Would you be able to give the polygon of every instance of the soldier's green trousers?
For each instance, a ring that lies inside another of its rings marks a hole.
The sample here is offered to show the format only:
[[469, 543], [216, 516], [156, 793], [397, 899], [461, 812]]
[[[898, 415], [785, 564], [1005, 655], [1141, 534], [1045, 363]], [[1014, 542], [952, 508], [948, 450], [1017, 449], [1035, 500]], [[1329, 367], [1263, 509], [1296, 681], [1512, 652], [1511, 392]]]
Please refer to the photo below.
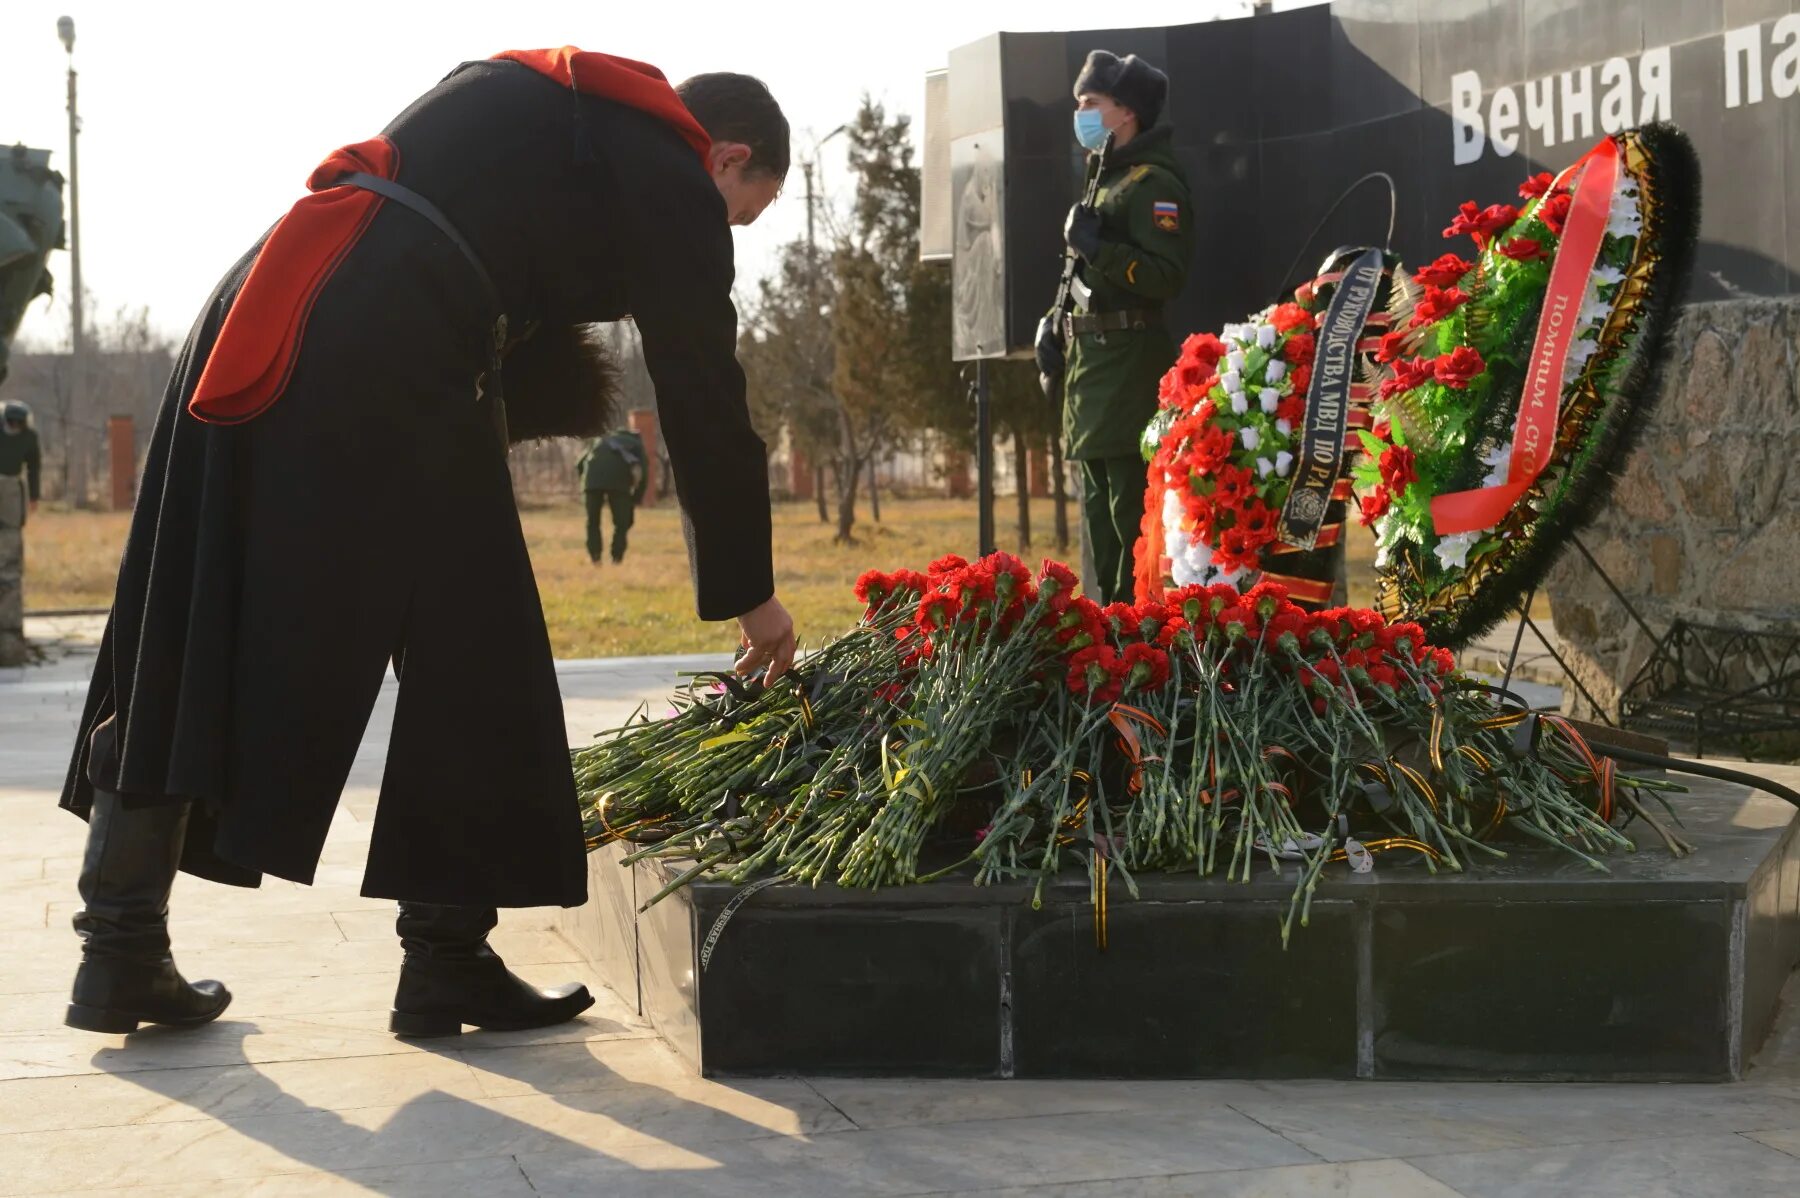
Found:
[[610, 506], [614, 526], [610, 554], [613, 562], [620, 563], [626, 551], [628, 533], [634, 521], [635, 503], [631, 492], [619, 490], [587, 490], [585, 494], [587, 521], [586, 545], [590, 561], [600, 562], [603, 549], [603, 536], [601, 526], [601, 511]]
[[1140, 534], [1146, 481], [1146, 466], [1137, 455], [1081, 461], [1085, 525], [1090, 543], [1096, 576], [1087, 590], [1103, 604], [1117, 601], [1130, 602], [1133, 597], [1133, 550]]

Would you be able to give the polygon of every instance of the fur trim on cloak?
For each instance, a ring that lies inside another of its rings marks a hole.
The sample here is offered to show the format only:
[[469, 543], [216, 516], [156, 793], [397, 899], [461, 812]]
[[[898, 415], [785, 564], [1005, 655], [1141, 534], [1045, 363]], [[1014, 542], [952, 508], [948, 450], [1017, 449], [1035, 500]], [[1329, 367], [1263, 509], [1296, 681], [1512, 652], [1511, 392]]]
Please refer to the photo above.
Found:
[[543, 326], [511, 348], [503, 359], [508, 439], [512, 443], [562, 436], [586, 438], [602, 435], [614, 427], [620, 370], [600, 327], [596, 325]]

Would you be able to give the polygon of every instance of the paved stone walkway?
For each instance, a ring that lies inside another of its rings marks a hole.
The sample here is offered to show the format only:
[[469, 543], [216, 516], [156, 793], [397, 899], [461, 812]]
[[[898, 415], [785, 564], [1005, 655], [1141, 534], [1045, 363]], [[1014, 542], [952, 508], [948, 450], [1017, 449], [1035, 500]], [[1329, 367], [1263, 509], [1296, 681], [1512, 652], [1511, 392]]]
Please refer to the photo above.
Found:
[[[78, 945], [68, 927], [83, 826], [54, 807], [92, 652], [73, 636], [50, 663], [0, 680], [0, 1195], [99, 1192], [144, 1198], [372, 1194], [429, 1196], [586, 1195], [984, 1195], [1425, 1198], [1429, 1196], [1756, 1196], [1800, 1193], [1800, 1020], [1786, 1016], [1750, 1081], [1736, 1086], [870, 1081], [795, 1078], [723, 1083], [696, 1079], [580, 964], [542, 910], [509, 913], [495, 945], [525, 976], [545, 984], [582, 976], [602, 997], [582, 1021], [539, 1034], [474, 1033], [451, 1042], [400, 1043], [383, 1030], [399, 956], [390, 905], [357, 896], [393, 693], [385, 692], [335, 824], [315, 888], [274, 881], [253, 893], [183, 878], [175, 893], [174, 936], [184, 970], [229, 981], [237, 997], [223, 1021], [196, 1031], [99, 1038], [59, 1024]], [[602, 729], [663, 693], [679, 660], [564, 663], [571, 733]]]

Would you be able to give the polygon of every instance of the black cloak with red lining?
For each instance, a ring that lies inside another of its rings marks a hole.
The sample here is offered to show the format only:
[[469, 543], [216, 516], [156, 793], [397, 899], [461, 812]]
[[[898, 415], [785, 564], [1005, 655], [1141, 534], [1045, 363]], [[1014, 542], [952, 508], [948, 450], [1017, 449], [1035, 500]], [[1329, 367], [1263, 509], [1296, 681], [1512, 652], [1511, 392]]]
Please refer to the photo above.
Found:
[[[368, 896], [494, 906], [572, 905], [585, 900], [586, 862], [555, 669], [501, 446], [477, 388], [493, 314], [460, 251], [416, 212], [357, 193], [367, 209], [350, 238], [278, 260], [313, 268], [303, 311], [266, 304], [262, 321], [231, 327], [232, 313], [276, 228], [223, 278], [180, 354], [151, 443], [114, 603], [61, 803], [84, 815], [96, 784], [142, 803], [195, 799], [182, 868], [221, 881], [254, 885], [264, 872], [308, 882], [390, 660], [401, 680], [364, 885]], [[680, 115], [582, 86], [583, 61], [567, 51], [538, 51], [538, 60], [465, 63], [386, 128], [396, 181], [433, 201], [475, 249], [497, 286], [511, 326], [557, 332], [632, 315], [641, 336], [683, 508], [700, 614], [709, 620], [741, 615], [773, 593], [765, 452], [749, 422], [735, 350], [732, 243], [725, 206]], [[226, 327], [236, 382], [279, 380], [241, 410], [188, 410]], [[529, 427], [534, 400], [507, 370], [509, 416]], [[640, 76], [643, 94], [674, 96], [665, 83]]]

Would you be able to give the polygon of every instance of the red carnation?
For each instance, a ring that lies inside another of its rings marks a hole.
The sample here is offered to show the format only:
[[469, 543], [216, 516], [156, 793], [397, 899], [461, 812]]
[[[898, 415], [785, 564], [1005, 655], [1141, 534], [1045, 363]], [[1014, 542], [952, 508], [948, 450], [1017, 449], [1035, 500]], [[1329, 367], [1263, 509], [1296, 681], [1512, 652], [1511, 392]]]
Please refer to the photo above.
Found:
[[1381, 383], [1379, 390], [1380, 398], [1387, 399], [1394, 395], [1415, 389], [1434, 377], [1434, 360], [1419, 358], [1395, 362], [1393, 375]]
[[1067, 679], [1067, 685], [1072, 692], [1079, 695], [1091, 695], [1109, 681], [1117, 661], [1117, 654], [1109, 644], [1094, 644], [1081, 649], [1071, 656]]
[[1531, 261], [1545, 259], [1550, 256], [1539, 240], [1525, 237], [1514, 237], [1496, 247], [1500, 254], [1517, 261]]
[[1040, 570], [1038, 582], [1041, 594], [1070, 594], [1079, 586], [1079, 579], [1067, 564], [1046, 558]]
[[1392, 625], [1385, 632], [1391, 643], [1416, 662], [1422, 662], [1430, 650], [1422, 626], [1411, 620]]
[[1552, 175], [1548, 172], [1541, 172], [1529, 178], [1520, 185], [1519, 193], [1522, 198], [1528, 199], [1541, 197], [1548, 192], [1554, 180]]
[[1474, 263], [1468, 261], [1453, 253], [1447, 253], [1414, 274], [1413, 279], [1422, 285], [1445, 286], [1455, 284], [1474, 267]]
[[854, 587], [854, 595], [870, 609], [878, 606], [894, 592], [894, 580], [890, 575], [871, 568], [858, 577]]
[[1396, 362], [1405, 351], [1405, 344], [1408, 339], [1408, 333], [1402, 329], [1384, 334], [1380, 339], [1376, 359], [1381, 364]]
[[1418, 301], [1409, 327], [1417, 327], [1443, 319], [1468, 300], [1469, 296], [1458, 287], [1442, 288], [1428, 286], [1423, 297]]
[[983, 562], [968, 567], [956, 575], [951, 587], [951, 593], [968, 609], [972, 609], [976, 604], [994, 599], [997, 594], [996, 572], [990, 563]]
[[1300, 650], [1301, 638], [1307, 625], [1307, 616], [1291, 603], [1282, 608], [1266, 623], [1265, 634], [1267, 640], [1289, 654], [1297, 654]]
[[1248, 608], [1240, 604], [1231, 606], [1220, 612], [1216, 619], [1216, 624], [1229, 640], [1235, 640], [1241, 637], [1253, 637], [1257, 635], [1259, 627], [1255, 614]]
[[1300, 394], [1306, 394], [1309, 388], [1311, 371], [1310, 363], [1296, 365], [1290, 376], [1292, 380], [1295, 393]]
[[918, 625], [928, 630], [947, 627], [954, 622], [958, 613], [958, 602], [951, 596], [940, 592], [925, 597], [921, 602], [917, 618]]
[[1190, 623], [1184, 616], [1174, 616], [1163, 624], [1157, 635], [1157, 643], [1165, 649], [1176, 647], [1185, 647], [1192, 642], [1192, 628]]
[[1437, 380], [1446, 386], [1456, 389], [1464, 389], [1470, 380], [1485, 370], [1485, 364], [1478, 350], [1468, 346], [1460, 346], [1450, 353], [1436, 358], [1433, 367], [1433, 372]]
[[1430, 667], [1435, 673], [1441, 676], [1447, 676], [1455, 671], [1456, 665], [1454, 656], [1449, 649], [1441, 648], [1432, 648], [1427, 655]]
[[1157, 690], [1166, 684], [1170, 675], [1170, 662], [1166, 652], [1149, 644], [1136, 641], [1125, 648], [1122, 660], [1125, 673], [1125, 689]]
[[1278, 403], [1275, 414], [1276, 419], [1288, 421], [1293, 428], [1297, 430], [1302, 426], [1305, 415], [1305, 399], [1302, 393], [1297, 392], [1291, 395], [1283, 397]]
[[1370, 526], [1389, 509], [1392, 497], [1384, 484], [1377, 486], [1373, 492], [1360, 497], [1360, 523], [1366, 527]]
[[1171, 611], [1161, 603], [1155, 600], [1148, 600], [1137, 605], [1134, 610], [1134, 621], [1131, 626], [1137, 635], [1148, 640], [1155, 639], [1161, 626], [1171, 618]]
[[1316, 351], [1315, 335], [1309, 331], [1294, 334], [1287, 339], [1282, 348], [1282, 356], [1291, 365], [1297, 368], [1309, 366], [1313, 363]]
[[1408, 446], [1390, 446], [1380, 454], [1379, 468], [1383, 482], [1395, 497], [1404, 495], [1407, 485], [1418, 480], [1415, 452]]
[[1243, 595], [1242, 602], [1252, 610], [1262, 621], [1268, 621], [1278, 612], [1294, 608], [1288, 599], [1289, 591], [1284, 585], [1270, 581], [1261, 581]]
[[1102, 615], [1115, 637], [1122, 638], [1130, 632], [1135, 631], [1136, 623], [1136, 613], [1132, 605], [1124, 602], [1115, 602], [1105, 606], [1102, 610]]
[[1560, 236], [1567, 218], [1572, 201], [1570, 193], [1562, 190], [1542, 201], [1535, 214], [1551, 232]]
[[1285, 333], [1291, 330], [1311, 323], [1311, 315], [1297, 303], [1283, 303], [1275, 308], [1269, 318], [1269, 323], [1279, 332]]
[[940, 580], [959, 571], [967, 568], [969, 563], [961, 556], [953, 553], [942, 556], [928, 565], [928, 576], [933, 580]]
[[1371, 429], [1373, 436], [1382, 441], [1387, 441], [1391, 439], [1391, 431], [1392, 425], [1390, 420], [1383, 419], [1376, 422]]
[[1210, 589], [1199, 584], [1191, 584], [1167, 593], [1166, 600], [1171, 607], [1179, 610], [1182, 618], [1191, 624], [1197, 624], [1210, 615]]

